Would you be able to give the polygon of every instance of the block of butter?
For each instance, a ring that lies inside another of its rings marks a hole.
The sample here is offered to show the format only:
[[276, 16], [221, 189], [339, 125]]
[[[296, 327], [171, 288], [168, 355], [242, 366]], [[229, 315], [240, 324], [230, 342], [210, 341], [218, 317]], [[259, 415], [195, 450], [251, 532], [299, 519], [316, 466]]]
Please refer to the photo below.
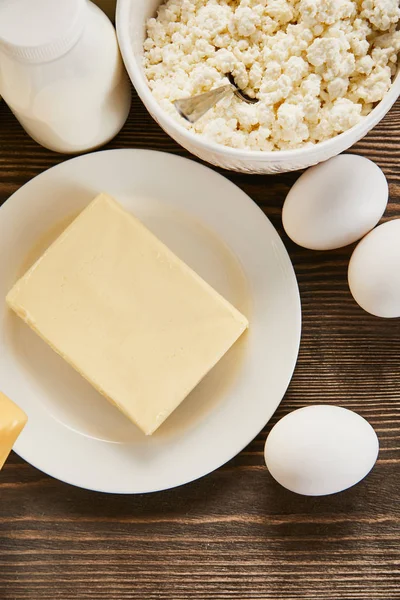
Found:
[[7, 297], [7, 304], [58, 353], [112, 403], [116, 406], [146, 434], [152, 434], [231, 347], [248, 326], [247, 319], [161, 242], [136, 218], [124, 210], [112, 197], [102, 194], [93, 200], [10, 291]]
[[5, 395], [0, 392], [0, 469], [2, 468], [11, 450], [27, 421], [27, 415]]

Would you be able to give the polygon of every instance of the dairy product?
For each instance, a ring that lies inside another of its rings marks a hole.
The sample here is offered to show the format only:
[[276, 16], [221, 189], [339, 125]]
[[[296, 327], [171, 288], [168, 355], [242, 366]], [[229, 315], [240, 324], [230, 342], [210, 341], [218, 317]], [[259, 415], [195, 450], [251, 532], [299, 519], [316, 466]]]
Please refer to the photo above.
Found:
[[18, 437], [27, 422], [27, 417], [25, 413], [6, 396], [0, 391], [0, 469], [2, 468]]
[[16, 284], [7, 296], [8, 305], [56, 351], [96, 388], [147, 434], [153, 433], [236, 341], [248, 326], [247, 319], [187, 266], [133, 216], [107, 195], [101, 194], [83, 211]]
[[[156, 17], [147, 22], [147, 38], [144, 44], [144, 69], [152, 92], [164, 110], [180, 121], [181, 125], [215, 142], [236, 148], [251, 150], [281, 150], [304, 147], [329, 139], [359, 123], [385, 95], [390, 86], [397, 67], [397, 56], [400, 49], [400, 33], [397, 29], [400, 13], [398, 0], [197, 0], [168, 0], [160, 8]], [[228, 83], [227, 73], [232, 73], [238, 86], [248, 95], [260, 99], [257, 104], [246, 104], [233, 95], [221, 101], [192, 126], [177, 115], [173, 101], [204, 92]]]
[[113, 138], [125, 123], [130, 107], [130, 86], [121, 58], [114, 28], [108, 19], [100, 9], [86, 0], [42, 0], [35, 2], [28, 0], [4, 0], [0, 5], [0, 93], [29, 135], [39, 143], [52, 150], [65, 153], [77, 153], [98, 147]]

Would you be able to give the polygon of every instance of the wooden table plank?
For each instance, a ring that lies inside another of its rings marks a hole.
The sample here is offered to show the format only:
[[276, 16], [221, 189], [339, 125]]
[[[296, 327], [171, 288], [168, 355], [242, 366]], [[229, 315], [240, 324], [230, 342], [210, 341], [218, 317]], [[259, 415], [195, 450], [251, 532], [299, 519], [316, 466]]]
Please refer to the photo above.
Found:
[[[282, 232], [281, 207], [287, 192], [299, 174], [252, 176], [223, 171], [225, 175], [250, 195], [263, 209], [282, 236], [292, 258], [299, 281], [303, 307], [303, 332], [300, 356], [293, 380], [282, 404], [265, 430], [235, 459], [211, 475], [187, 486], [157, 494], [134, 496], [104, 495], [74, 488], [47, 477], [12, 454], [0, 477], [0, 600], [132, 600], [320, 600], [400, 600], [400, 513], [398, 500], [400, 465], [400, 320], [381, 320], [364, 313], [351, 299], [346, 280], [347, 265], [353, 246], [328, 253], [312, 252], [295, 246]], [[292, 409], [320, 402], [346, 406], [365, 416], [377, 430], [381, 445], [379, 461], [372, 473], [359, 485], [338, 495], [319, 498], [300, 497], [276, 485], [263, 465], [263, 444], [272, 424]], [[29, 139], [4, 104], [0, 105], [0, 204], [30, 178], [67, 158], [42, 148]], [[383, 220], [400, 216], [400, 102], [379, 126], [352, 150], [375, 160], [383, 169], [389, 181], [391, 199]], [[122, 132], [107, 148], [150, 148], [189, 156], [162, 132], [135, 96], [130, 117]]]

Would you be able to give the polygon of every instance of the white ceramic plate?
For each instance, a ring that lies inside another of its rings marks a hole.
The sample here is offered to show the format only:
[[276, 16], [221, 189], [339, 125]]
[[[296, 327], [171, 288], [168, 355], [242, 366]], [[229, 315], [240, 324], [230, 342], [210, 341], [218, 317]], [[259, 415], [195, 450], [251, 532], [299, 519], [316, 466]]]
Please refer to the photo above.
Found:
[[301, 313], [297, 283], [289, 257], [278, 235], [266, 217], [247, 195], [222, 176], [194, 162], [168, 154], [142, 150], [112, 150], [85, 155], [65, 162], [43, 173], [18, 190], [0, 209], [0, 296], [2, 300], [14, 282], [77, 213], [101, 191], [109, 193], [137, 216], [205, 279], [249, 317], [251, 328], [166, 422], [152, 437], [146, 437], [102, 397], [1, 302], [0, 321], [0, 389], [27, 412], [30, 421], [15, 445], [16, 452], [31, 464], [54, 477], [83, 488], [116, 493], [140, 493], [166, 489], [186, 483], [209, 473], [233, 457], [251, 441], [267, 423], [284, 395], [295, 365], [300, 341]]

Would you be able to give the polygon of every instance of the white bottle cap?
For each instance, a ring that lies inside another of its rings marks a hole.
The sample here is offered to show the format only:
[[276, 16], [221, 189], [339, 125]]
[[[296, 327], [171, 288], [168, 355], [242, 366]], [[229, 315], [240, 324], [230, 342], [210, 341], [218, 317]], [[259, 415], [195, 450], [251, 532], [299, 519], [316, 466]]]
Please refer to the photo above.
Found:
[[84, 27], [86, 18], [87, 0], [0, 0], [0, 50], [12, 57], [21, 61], [31, 63], [38, 63], [54, 60], [67, 52], [78, 40]]

